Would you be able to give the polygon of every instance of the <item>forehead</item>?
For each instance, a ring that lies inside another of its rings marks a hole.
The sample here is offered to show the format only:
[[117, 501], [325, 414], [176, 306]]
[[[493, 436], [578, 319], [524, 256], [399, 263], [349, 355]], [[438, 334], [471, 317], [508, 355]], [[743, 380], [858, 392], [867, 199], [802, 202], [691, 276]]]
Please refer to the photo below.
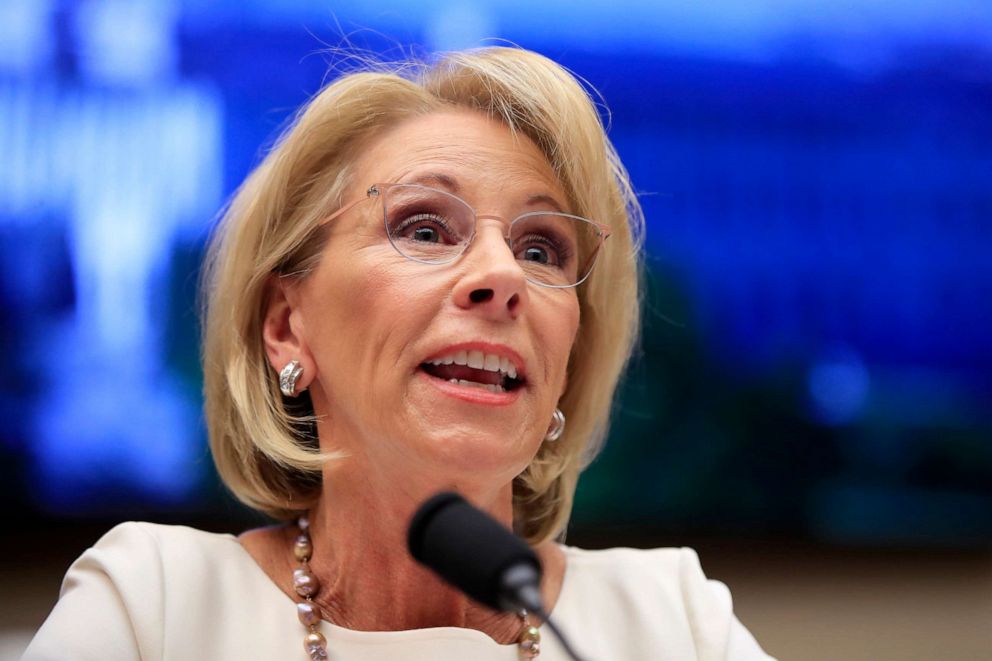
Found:
[[433, 113], [408, 120], [375, 137], [361, 153], [354, 172], [357, 185], [400, 182], [427, 173], [439, 172], [451, 176], [468, 192], [505, 192], [509, 189], [518, 189], [527, 194], [549, 193], [560, 199], [564, 196], [550, 164], [532, 140], [519, 132], [513, 133], [503, 124], [472, 110], [453, 110]]

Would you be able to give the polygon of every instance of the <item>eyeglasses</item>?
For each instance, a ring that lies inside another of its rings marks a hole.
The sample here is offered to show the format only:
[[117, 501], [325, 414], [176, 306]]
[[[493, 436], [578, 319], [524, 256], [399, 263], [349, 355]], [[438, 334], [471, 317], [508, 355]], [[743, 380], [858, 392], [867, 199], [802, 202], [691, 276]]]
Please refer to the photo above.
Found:
[[[346, 205], [324, 220], [321, 225], [332, 221], [362, 202], [373, 200], [381, 202], [386, 234], [393, 247], [407, 259], [426, 264], [446, 264], [457, 260], [470, 246], [476, 234], [477, 221], [481, 218], [498, 219], [494, 216], [479, 216], [467, 202], [448, 192], [417, 184], [374, 184], [366, 190], [366, 196]], [[609, 227], [575, 215], [549, 211], [534, 211], [522, 214], [511, 221], [504, 238], [529, 282], [543, 287], [556, 288], [576, 287], [588, 277], [603, 243], [610, 233]]]

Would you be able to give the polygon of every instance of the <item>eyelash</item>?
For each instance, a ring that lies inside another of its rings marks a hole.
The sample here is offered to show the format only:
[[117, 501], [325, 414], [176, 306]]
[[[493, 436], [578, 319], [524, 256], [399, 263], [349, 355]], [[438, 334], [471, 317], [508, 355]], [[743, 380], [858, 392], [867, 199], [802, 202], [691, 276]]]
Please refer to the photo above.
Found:
[[535, 243], [547, 248], [556, 255], [557, 266], [564, 266], [571, 257], [572, 252], [567, 245], [563, 244], [559, 239], [547, 235], [535, 234], [530, 234], [524, 237], [519, 240], [526, 246]]
[[397, 216], [404, 219], [395, 226], [394, 232], [400, 233], [404, 231], [408, 228], [420, 222], [427, 221], [437, 224], [442, 229], [450, 235], [452, 234], [452, 228], [445, 218], [441, 215], [434, 212], [407, 212], [402, 210], [396, 213]]

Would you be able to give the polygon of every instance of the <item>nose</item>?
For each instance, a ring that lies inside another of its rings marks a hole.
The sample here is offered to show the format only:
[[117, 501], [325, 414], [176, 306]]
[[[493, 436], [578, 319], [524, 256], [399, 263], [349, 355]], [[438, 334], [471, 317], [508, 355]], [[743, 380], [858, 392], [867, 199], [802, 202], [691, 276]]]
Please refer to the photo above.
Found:
[[501, 231], [502, 225], [498, 223], [488, 224], [484, 227], [480, 224], [476, 237], [463, 257], [464, 263], [464, 273], [454, 288], [454, 301], [460, 308], [476, 310], [487, 318], [496, 321], [516, 319], [526, 307], [529, 301], [527, 281], [523, 271], [517, 263]]

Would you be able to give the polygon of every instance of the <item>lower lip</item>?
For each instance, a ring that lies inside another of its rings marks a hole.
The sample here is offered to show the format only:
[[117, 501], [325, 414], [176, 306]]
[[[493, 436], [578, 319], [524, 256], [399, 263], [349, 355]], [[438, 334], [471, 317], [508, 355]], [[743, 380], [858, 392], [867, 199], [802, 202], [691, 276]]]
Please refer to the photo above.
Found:
[[513, 403], [519, 398], [521, 387], [501, 393], [491, 391], [478, 387], [461, 385], [432, 376], [422, 370], [418, 370], [418, 375], [446, 395], [472, 403], [496, 406], [505, 406]]

